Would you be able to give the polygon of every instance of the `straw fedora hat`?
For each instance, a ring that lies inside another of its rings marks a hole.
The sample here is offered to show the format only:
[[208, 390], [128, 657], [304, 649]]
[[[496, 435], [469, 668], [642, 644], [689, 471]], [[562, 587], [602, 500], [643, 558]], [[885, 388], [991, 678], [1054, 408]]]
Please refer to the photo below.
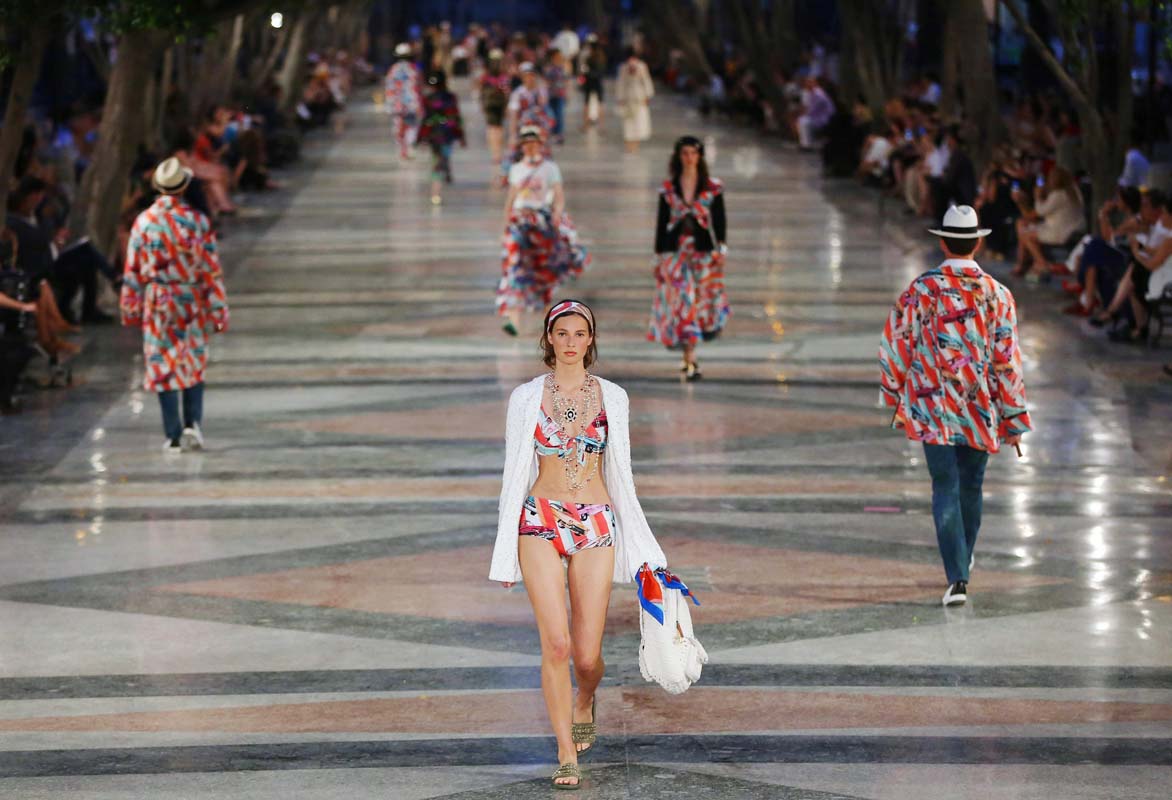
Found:
[[966, 239], [984, 237], [991, 233], [991, 228], [979, 228], [977, 212], [970, 206], [963, 205], [959, 206], [952, 206], [946, 211], [940, 228], [928, 228], [929, 233], [942, 237]]
[[156, 168], [152, 177], [152, 186], [158, 191], [164, 194], [180, 194], [187, 188], [193, 176], [193, 171], [182, 165], [178, 158], [170, 157], [161, 162]]

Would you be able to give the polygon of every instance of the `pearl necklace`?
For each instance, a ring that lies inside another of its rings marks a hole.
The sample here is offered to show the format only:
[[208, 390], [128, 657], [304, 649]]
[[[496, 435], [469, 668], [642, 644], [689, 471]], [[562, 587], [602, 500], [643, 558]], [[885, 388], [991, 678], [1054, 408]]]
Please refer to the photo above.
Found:
[[[597, 473], [600, 458], [587, 459], [586, 445], [583, 439], [584, 430], [598, 415], [598, 400], [597, 381], [587, 373], [582, 385], [568, 396], [564, 395], [551, 372], [547, 377], [545, 383], [550, 392], [553, 408], [554, 420], [561, 430], [561, 437], [566, 444], [576, 440], [577, 446], [572, 450], [567, 450], [560, 456], [565, 472], [568, 487], [573, 492], [579, 492]], [[578, 434], [572, 438], [569, 434], [569, 427], [580, 420]]]

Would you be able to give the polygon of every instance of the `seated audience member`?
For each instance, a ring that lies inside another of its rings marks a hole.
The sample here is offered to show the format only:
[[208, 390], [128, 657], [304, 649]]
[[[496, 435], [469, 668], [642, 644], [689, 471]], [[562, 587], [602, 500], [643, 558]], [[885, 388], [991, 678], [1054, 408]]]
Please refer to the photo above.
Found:
[[858, 163], [858, 158], [867, 140], [867, 134], [871, 126], [871, 111], [862, 101], [856, 103], [851, 112], [839, 111], [835, 113], [823, 131], [824, 143], [822, 149], [822, 157], [824, 173], [834, 177], [847, 177], [855, 173]]
[[17, 267], [28, 275], [33, 286], [50, 287], [51, 302], [50, 321], [61, 319], [64, 323], [62, 330], [72, 329], [77, 320], [70, 307], [80, 290], [82, 297], [81, 321], [89, 323], [107, 323], [113, 318], [97, 309], [98, 275], [103, 273], [113, 286], [119, 286], [120, 277], [96, 248], [85, 238], [70, 243], [69, 231], [56, 220], [54, 229], [47, 229], [37, 215], [48, 188], [45, 182], [33, 176], [25, 176], [10, 197], [10, 212], [6, 223], [16, 236], [18, 245]]
[[1154, 218], [1159, 216], [1158, 209], [1153, 216], [1150, 204], [1135, 187], [1120, 187], [1116, 195], [1101, 207], [1097, 215], [1098, 236], [1085, 236], [1073, 253], [1067, 264], [1078, 279], [1063, 282], [1063, 290], [1079, 296], [1063, 311], [1078, 316], [1088, 316], [1104, 299], [1113, 297], [1127, 267], [1128, 237], [1141, 232], [1146, 232]]
[[256, 128], [248, 128], [240, 132], [238, 138], [238, 146], [239, 158], [237, 162], [235, 174], [238, 187], [244, 191], [264, 191], [277, 188], [277, 184], [270, 178], [266, 164], [264, 138]]
[[944, 136], [944, 146], [948, 154], [946, 165], [936, 186], [935, 204], [931, 214], [932, 218], [943, 217], [950, 205], [973, 205], [977, 195], [977, 179], [974, 165], [964, 146], [957, 125], [947, 127]]
[[1150, 163], [1141, 149], [1141, 138], [1138, 131], [1133, 131], [1132, 138], [1132, 145], [1125, 154], [1123, 171], [1118, 181], [1118, 185], [1142, 188], [1146, 186], [1150, 172]]
[[198, 209], [204, 211], [210, 219], [214, 220], [222, 213], [234, 213], [235, 209], [227, 189], [227, 171], [222, 167], [217, 167], [195, 157], [194, 152], [195, 141], [190, 132], [183, 130], [178, 133], [171, 149], [171, 154], [180, 160], [182, 165], [192, 170], [194, 174], [192, 184], [197, 184], [195, 195], [201, 196], [206, 207]]
[[[1034, 206], [1029, 214], [1024, 214], [1017, 224], [1018, 252], [1013, 274], [1020, 276], [1028, 272], [1039, 278], [1050, 269], [1043, 248], [1047, 246], [1059, 247], [1071, 244], [1071, 239], [1085, 229], [1083, 199], [1072, 175], [1062, 168], [1056, 167], [1050, 171], [1049, 179], [1041, 179], [1033, 188]], [[1023, 186], [1014, 194], [1019, 203], [1026, 190]]]
[[1104, 310], [1090, 320], [1092, 325], [1101, 326], [1110, 323], [1112, 327], [1111, 334], [1124, 341], [1139, 341], [1141, 333], [1146, 326], [1146, 312], [1132, 318], [1136, 324], [1128, 330], [1117, 331], [1113, 328], [1136, 310], [1131, 301], [1138, 280], [1144, 291], [1139, 294], [1141, 298], [1146, 294], [1148, 270], [1141, 266], [1137, 268], [1136, 253], [1146, 254], [1147, 261], [1152, 261], [1152, 254], [1157, 253], [1172, 236], [1172, 225], [1167, 224], [1165, 210], [1168, 198], [1159, 190], [1150, 190], [1144, 193], [1140, 212], [1141, 222], [1139, 227], [1148, 226], [1146, 231], [1140, 230], [1129, 238], [1129, 264], [1111, 300]]
[[1112, 341], [1135, 343], [1146, 342], [1149, 334], [1149, 286], [1153, 273], [1172, 267], [1172, 197], [1165, 196], [1159, 226], [1163, 233], [1160, 238], [1150, 233], [1146, 242], [1141, 242], [1138, 236], [1131, 241], [1132, 264], [1124, 281], [1130, 284], [1127, 298], [1130, 303], [1135, 325], [1129, 329], [1110, 332]]
[[1013, 197], [1013, 191], [1024, 179], [1020, 165], [1007, 145], [996, 149], [981, 181], [980, 190], [973, 206], [979, 211], [982, 222], [993, 230], [986, 240], [991, 255], [1000, 260], [1016, 246], [1015, 224], [1021, 212]]
[[798, 140], [800, 148], [807, 151], [815, 149], [817, 136], [829, 122], [834, 112], [834, 106], [829, 96], [814, 77], [806, 77], [803, 82], [803, 90], [801, 96], [801, 107], [794, 124], [794, 133]]
[[892, 158], [899, 146], [902, 138], [899, 131], [893, 126], [885, 135], [875, 134], [866, 139], [855, 175], [865, 184], [882, 188], [888, 187], [892, 181]]

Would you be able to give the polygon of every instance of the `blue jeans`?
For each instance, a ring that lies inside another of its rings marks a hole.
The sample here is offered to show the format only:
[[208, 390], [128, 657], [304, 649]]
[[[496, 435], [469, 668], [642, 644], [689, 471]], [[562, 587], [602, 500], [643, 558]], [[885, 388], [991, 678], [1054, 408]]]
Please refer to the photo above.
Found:
[[[185, 427], [191, 427], [202, 422], [204, 384], [201, 383], [187, 389], [158, 392], [158, 396], [162, 413], [165, 434], [169, 440], [174, 441], [179, 439]], [[182, 419], [180, 415], [180, 394], [182, 394]]]
[[923, 444], [928, 469], [932, 480], [932, 508], [939, 549], [949, 584], [969, 579], [969, 561], [980, 529], [983, 494], [983, 480], [989, 453], [961, 445], [933, 445]]
[[564, 110], [565, 98], [559, 97], [550, 97], [548, 103], [549, 109], [554, 119], [554, 124], [552, 133], [559, 136], [563, 133], [564, 117]]

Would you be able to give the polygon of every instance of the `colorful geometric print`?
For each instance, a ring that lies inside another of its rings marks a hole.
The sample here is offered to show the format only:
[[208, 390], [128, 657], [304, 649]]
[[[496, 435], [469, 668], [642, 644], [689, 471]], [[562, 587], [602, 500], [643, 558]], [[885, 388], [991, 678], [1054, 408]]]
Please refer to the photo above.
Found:
[[681, 236], [678, 251], [664, 253], [655, 267], [656, 289], [647, 339], [673, 349], [715, 339], [727, 323], [731, 311], [724, 284], [724, 256], [717, 250], [704, 252], [696, 250], [693, 236]]
[[203, 382], [207, 359], [207, 340], [210, 328], [226, 329], [229, 316], [221, 267], [217, 253], [216, 238], [207, 218], [175, 196], [162, 195], [137, 218], [130, 232], [120, 302], [123, 325], [142, 325], [144, 341], [145, 390], [157, 392], [190, 388]]
[[711, 229], [711, 207], [716, 198], [723, 193], [723, 183], [715, 178], [709, 178], [708, 185], [694, 196], [692, 202], [687, 202], [680, 193], [676, 191], [675, 183], [671, 180], [665, 180], [661, 187], [660, 193], [669, 206], [670, 214], [667, 227], [672, 230], [683, 221], [689, 214], [701, 228], [709, 231], [715, 245], [717, 236]]
[[949, 259], [937, 268], [918, 277], [901, 296], [889, 316], [880, 349], [881, 386], [884, 402], [894, 410], [892, 427], [903, 427], [911, 440], [942, 445], [964, 445], [991, 453], [998, 452], [1002, 441], [1032, 429], [1027, 409], [1017, 332], [1015, 303], [1010, 292], [969, 259]]
[[608, 425], [605, 410], [599, 412], [595, 419], [574, 437], [567, 440], [565, 432], [542, 407], [542, 417], [539, 421], [534, 434], [534, 445], [538, 456], [566, 458], [573, 453], [580, 464], [584, 464], [587, 455], [598, 455], [605, 451], [607, 441]]
[[503, 315], [508, 309], [538, 310], [549, 305], [555, 290], [564, 279], [578, 277], [590, 263], [590, 256], [577, 240], [577, 232], [567, 212], [562, 214], [559, 228], [554, 228], [550, 209], [525, 209], [512, 210], [502, 242], [502, 277], [497, 290], [496, 305], [499, 313]]
[[[554, 126], [554, 120], [548, 109], [548, 97], [544, 89], [540, 88], [531, 91], [522, 85], [513, 90], [508, 106], [516, 112], [515, 125], [510, 133], [515, 141], [521, 129], [527, 126], [537, 126], [542, 132], [542, 155], [546, 158], [553, 156], [549, 140]], [[502, 159], [502, 172], [507, 176], [509, 167], [523, 158], [521, 144], [518, 139], [511, 151], [505, 152]]]
[[434, 144], [448, 144], [465, 139], [457, 98], [453, 93], [446, 91], [438, 91], [429, 95], [423, 102], [423, 120], [417, 136], [418, 140]]
[[532, 535], [550, 541], [562, 557], [568, 557], [587, 549], [613, 546], [615, 533], [618, 528], [616, 519], [610, 504], [592, 504], [580, 505], [530, 496], [524, 502], [519, 521], [518, 534], [522, 536]]
[[408, 116], [418, 117], [421, 113], [422, 103], [420, 94], [421, 74], [418, 68], [408, 61], [399, 61], [389, 70], [385, 82], [385, 96], [391, 114], [401, 117]]
[[668, 590], [676, 590], [681, 592], [683, 596], [690, 597], [695, 605], [700, 605], [698, 600], [681, 579], [663, 567], [653, 569], [646, 562], [639, 570], [635, 577], [637, 596], [641, 607], [661, 624], [665, 624], [664, 605], [664, 593]]

